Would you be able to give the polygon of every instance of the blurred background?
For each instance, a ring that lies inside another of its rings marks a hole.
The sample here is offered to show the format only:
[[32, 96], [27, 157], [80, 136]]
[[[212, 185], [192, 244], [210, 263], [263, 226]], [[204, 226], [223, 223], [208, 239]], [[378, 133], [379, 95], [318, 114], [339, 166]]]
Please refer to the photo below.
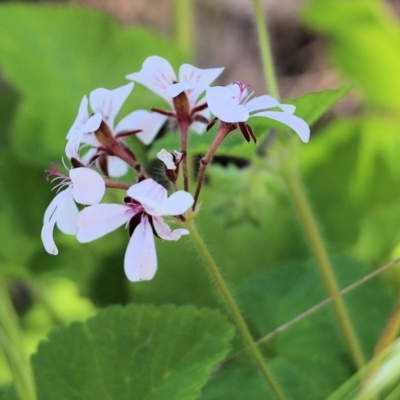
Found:
[[[166, 0], [75, 0], [68, 2], [32, 2], [0, 1], [0, 272], [7, 280], [16, 308], [21, 315], [28, 348], [32, 351], [51, 327], [92, 315], [97, 307], [131, 302], [160, 304], [171, 303], [214, 307], [218, 304], [215, 294], [187, 239], [174, 243], [158, 243], [159, 269], [154, 280], [134, 285], [127, 281], [123, 271], [123, 258], [128, 236], [123, 229], [95, 242], [82, 246], [72, 237], [54, 233], [60, 253], [56, 258], [44, 252], [40, 237], [44, 211], [54, 195], [44, 172], [51, 162], [59, 162], [64, 152], [65, 136], [76, 115], [81, 97], [97, 87], [115, 88], [126, 83], [125, 75], [139, 70], [146, 56], [157, 54], [167, 58], [176, 69], [185, 61], [202, 68], [226, 67], [218, 83], [227, 84], [235, 80], [247, 82], [258, 95], [266, 92], [250, 0], [195, 0], [193, 60], [188, 60], [175, 44], [173, 1]], [[350, 283], [371, 269], [400, 254], [400, 142], [398, 113], [399, 109], [400, 32], [397, 20], [400, 10], [400, 1], [327, 1], [265, 0], [264, 7], [269, 28], [282, 99], [295, 99], [308, 93], [338, 88], [349, 82], [353, 90], [313, 127], [310, 143], [302, 147], [301, 170], [306, 188], [331, 255], [346, 258], [345, 270], [350, 271], [346, 282]], [[309, 261], [309, 253], [286, 191], [279, 177], [230, 165], [226, 168], [216, 166], [210, 173], [209, 188], [204, 192], [200, 227], [234, 289], [238, 290], [261, 273], [282, 268], [282, 281], [289, 282], [293, 272]], [[399, 272], [394, 269], [386, 277], [386, 285], [369, 287], [370, 298], [384, 298], [386, 311], [377, 313], [384, 322], [399, 286]], [[137, 84], [119, 119], [135, 108], [163, 107], [163, 102]], [[133, 139], [129, 142], [140, 155], [144, 164], [152, 165], [152, 152]], [[7, 369], [0, 359], [0, 385], [10, 380]], [[352, 269], [350, 259], [362, 263], [362, 269]], [[108, 193], [107, 202], [119, 201], [115, 193]]]

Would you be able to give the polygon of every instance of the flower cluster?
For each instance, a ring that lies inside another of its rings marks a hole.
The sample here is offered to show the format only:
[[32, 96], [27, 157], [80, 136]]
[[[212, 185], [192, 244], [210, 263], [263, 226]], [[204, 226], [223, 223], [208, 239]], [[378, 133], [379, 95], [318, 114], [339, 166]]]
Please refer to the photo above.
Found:
[[[58, 193], [45, 211], [42, 233], [42, 241], [47, 252], [55, 255], [59, 253], [53, 238], [53, 231], [56, 224], [63, 233], [74, 235], [82, 243], [93, 241], [122, 226], [126, 226], [130, 237], [124, 260], [125, 272], [130, 281], [152, 280], [157, 268], [157, 261], [154, 237], [175, 241], [190, 232], [183, 228], [172, 230], [162, 217], [170, 217], [177, 223], [184, 224], [193, 218], [203, 181], [206, 167], [223, 139], [231, 132], [238, 129], [246, 140], [256, 142], [256, 136], [247, 121], [254, 117], [268, 118], [284, 124], [299, 135], [303, 142], [308, 142], [310, 131], [308, 125], [294, 114], [295, 106], [282, 104], [271, 96], [252, 97], [247, 91], [248, 85], [236, 81], [227, 87], [209, 86], [223, 72], [223, 68], [200, 69], [188, 64], [181, 65], [178, 78], [167, 60], [157, 56], [152, 56], [144, 61], [141, 71], [126, 75], [133, 82], [113, 90], [98, 87], [81, 100], [77, 116], [66, 137], [67, 141], [65, 150], [70, 166], [63, 162], [67, 174], [60, 172], [56, 163], [47, 171], [47, 179], [60, 180], [55, 187]], [[173, 193], [169, 196], [166, 188], [155, 181], [141, 166], [134, 152], [123, 140], [128, 136], [134, 135], [144, 144], [149, 146], [166, 123], [180, 132], [181, 149], [172, 153], [163, 149], [158, 153], [158, 158], [164, 165], [165, 174], [173, 189]], [[201, 135], [219, 120], [220, 125], [215, 141], [203, 158], [194, 196], [189, 193], [189, 177], [187, 171], [188, 133], [190, 129]], [[125, 116], [116, 124], [115, 119], [125, 101], [133, 90], [135, 82], [141, 84], [160, 96], [168, 103], [169, 109], [136, 110]], [[124, 189], [125, 195], [121, 197], [121, 204], [101, 203], [107, 189]], [[112, 180], [126, 175], [130, 167], [136, 172], [136, 182], [126, 183]], [[183, 170], [183, 190], [179, 190], [179, 170]]]

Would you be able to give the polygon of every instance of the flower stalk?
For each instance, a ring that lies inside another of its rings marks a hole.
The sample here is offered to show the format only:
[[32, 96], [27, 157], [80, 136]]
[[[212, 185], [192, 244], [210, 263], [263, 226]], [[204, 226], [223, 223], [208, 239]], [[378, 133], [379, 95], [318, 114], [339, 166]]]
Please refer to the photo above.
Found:
[[264, 13], [262, 5], [262, 0], [253, 0], [253, 6], [254, 10], [256, 27], [259, 41], [259, 44], [263, 66], [265, 78], [268, 88], [269, 93], [275, 98], [279, 100], [280, 97], [277, 82], [273, 60], [270, 43], [266, 22], [264, 18]]
[[178, 47], [184, 56], [190, 60], [194, 59], [194, 36], [193, 32], [194, 22], [194, 5], [192, 0], [174, 0], [173, 8], [174, 16], [174, 26], [175, 40]]
[[289, 168], [283, 168], [282, 173], [301, 224], [306, 236], [324, 285], [327, 291], [330, 296], [335, 296], [332, 302], [333, 309], [348, 347], [354, 363], [358, 369], [365, 365], [365, 359], [358, 339], [354, 328], [348, 313], [347, 308], [342, 298], [336, 296], [339, 291], [339, 287], [331, 264], [315, 219], [308, 201], [296, 172]]
[[18, 319], [16, 315], [7, 289], [5, 283], [0, 279], [0, 345], [3, 349], [8, 363], [14, 379], [15, 388], [20, 400], [36, 400], [36, 393], [33, 375], [30, 367], [27, 355], [24, 348], [21, 335], [18, 324]]
[[206, 154], [202, 158], [200, 162], [201, 164], [199, 172], [197, 179], [197, 184], [192, 209], [195, 210], [201, 190], [205, 177], [207, 167], [211, 161], [219, 146], [232, 129], [232, 124], [228, 124], [223, 122], [221, 122], [218, 132], [212, 144]]
[[269, 385], [277, 398], [281, 400], [285, 399], [284, 395], [268, 369], [264, 359], [260, 351], [252, 337], [248, 327], [242, 315], [219, 270], [215, 262], [197, 230], [192, 220], [185, 225], [189, 232], [199, 251], [203, 257], [210, 272], [218, 288], [220, 293], [230, 312], [248, 347], [263, 375]]

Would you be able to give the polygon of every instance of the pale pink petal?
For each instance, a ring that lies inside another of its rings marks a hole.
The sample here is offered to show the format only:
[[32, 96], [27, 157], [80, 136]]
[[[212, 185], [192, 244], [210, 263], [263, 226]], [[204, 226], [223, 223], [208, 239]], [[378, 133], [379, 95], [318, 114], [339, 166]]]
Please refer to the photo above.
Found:
[[66, 137], [69, 139], [77, 133], [79, 133], [82, 127], [87, 121], [89, 119], [88, 106], [88, 99], [85, 95], [81, 101], [78, 112], [78, 114], [75, 120]]
[[74, 168], [69, 171], [69, 174], [72, 182], [73, 192], [73, 196], [76, 202], [82, 204], [87, 205], [96, 204], [100, 202], [104, 195], [105, 191], [105, 183], [103, 178], [95, 171], [89, 168], [79, 167], [81, 168]]
[[158, 56], [149, 56], [144, 62], [140, 71], [126, 76], [127, 79], [137, 82], [143, 85], [154, 92], [158, 95], [163, 98], [172, 106], [172, 99], [165, 93], [165, 89], [177, 81], [176, 75], [169, 62], [163, 58]]
[[57, 220], [57, 226], [61, 232], [65, 234], [74, 235], [77, 233], [77, 228], [76, 223], [79, 212], [78, 208], [72, 196], [69, 196], [66, 200], [62, 208], [62, 210]]
[[77, 223], [78, 232], [76, 237], [79, 242], [84, 243], [92, 241], [101, 237], [113, 231], [129, 221], [134, 215], [129, 207], [123, 205], [113, 204], [97, 204], [85, 208], [78, 214]]
[[125, 254], [124, 267], [125, 273], [129, 280], [135, 282], [145, 280], [151, 280], [154, 276], [157, 269], [157, 257], [152, 229], [147, 216], [143, 216], [142, 221], [138, 224], [131, 237]]
[[157, 233], [158, 236], [162, 239], [172, 241], [177, 241], [183, 235], [185, 235], [189, 234], [189, 231], [185, 229], [180, 228], [173, 231], [171, 229], [168, 224], [167, 224], [163, 221], [162, 217], [153, 217], [153, 224], [154, 228]]
[[44, 217], [44, 224], [41, 233], [41, 238], [46, 251], [50, 254], [57, 255], [58, 251], [53, 238], [53, 232], [55, 224], [63, 211], [63, 208], [68, 198], [72, 197], [72, 188], [68, 187], [67, 189], [57, 194], [50, 204], [46, 210]]
[[157, 210], [161, 207], [168, 197], [167, 191], [164, 187], [157, 183], [152, 179], [146, 179], [130, 187], [127, 192], [128, 196], [129, 196], [141, 203], [143, 207], [148, 214], [151, 214]]
[[133, 82], [113, 90], [101, 88], [93, 90], [90, 94], [90, 104], [93, 111], [102, 115], [103, 119], [112, 130], [114, 129], [114, 121], [115, 117], [119, 111], [125, 101], [131, 92], [134, 86]]
[[199, 92], [199, 93], [207, 90], [211, 87], [210, 86], [202, 83], [190, 82], [179, 82], [181, 83], [176, 83], [172, 84], [165, 89], [165, 93], [169, 96], [171, 97], [175, 97], [179, 95], [181, 93], [188, 90], [195, 90]]
[[146, 145], [150, 144], [154, 139], [162, 127], [165, 122], [168, 118], [167, 116], [157, 113], [144, 110], [137, 110], [128, 115], [120, 121], [116, 128], [116, 133], [125, 132], [135, 130], [141, 130], [141, 132], [137, 133], [136, 137], [140, 140]]
[[177, 191], [167, 198], [160, 207], [152, 211], [152, 213], [148, 213], [155, 216], [174, 216], [182, 214], [188, 210], [193, 204], [194, 200], [191, 194], [185, 191]]
[[275, 107], [280, 107], [281, 105], [278, 100], [277, 100], [271, 96], [267, 95], [261, 95], [263, 96], [256, 97], [252, 99], [245, 103], [245, 106], [248, 110], [250, 112], [258, 110], [264, 110]]
[[239, 103], [237, 99], [233, 97], [231, 90], [227, 88], [223, 87], [213, 87], [208, 89], [206, 95], [206, 99], [208, 106], [209, 110], [218, 118], [222, 121], [229, 123], [240, 122], [246, 121], [249, 117], [249, 113], [245, 106]]
[[272, 119], [277, 121], [286, 125], [297, 133], [302, 141], [306, 143], [309, 141], [310, 133], [310, 129], [307, 123], [302, 119], [292, 114], [288, 113], [281, 112], [275, 111], [266, 111], [253, 114], [252, 117], [264, 117]]
[[110, 177], [118, 178], [123, 176], [126, 175], [129, 169], [128, 165], [126, 162], [115, 156], [109, 156], [107, 157], [108, 167], [108, 173]]

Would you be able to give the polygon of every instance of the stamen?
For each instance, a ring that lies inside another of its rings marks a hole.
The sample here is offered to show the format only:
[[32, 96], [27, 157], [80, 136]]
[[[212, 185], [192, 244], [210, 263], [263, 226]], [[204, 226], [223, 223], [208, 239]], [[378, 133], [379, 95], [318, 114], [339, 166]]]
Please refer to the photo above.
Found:
[[250, 84], [246, 84], [242, 82], [236, 81], [232, 83], [238, 85], [240, 92], [239, 99], [238, 99], [240, 103], [242, 100], [242, 99], [244, 92], [248, 86], [250, 89], [251, 85]]
[[49, 181], [51, 176], [61, 177], [61, 178], [65, 179], [65, 178], [69, 179], [69, 177], [65, 175], [60, 173], [57, 169], [61, 164], [57, 163], [51, 163], [50, 169], [49, 170], [45, 170], [46, 174], [46, 180]]

